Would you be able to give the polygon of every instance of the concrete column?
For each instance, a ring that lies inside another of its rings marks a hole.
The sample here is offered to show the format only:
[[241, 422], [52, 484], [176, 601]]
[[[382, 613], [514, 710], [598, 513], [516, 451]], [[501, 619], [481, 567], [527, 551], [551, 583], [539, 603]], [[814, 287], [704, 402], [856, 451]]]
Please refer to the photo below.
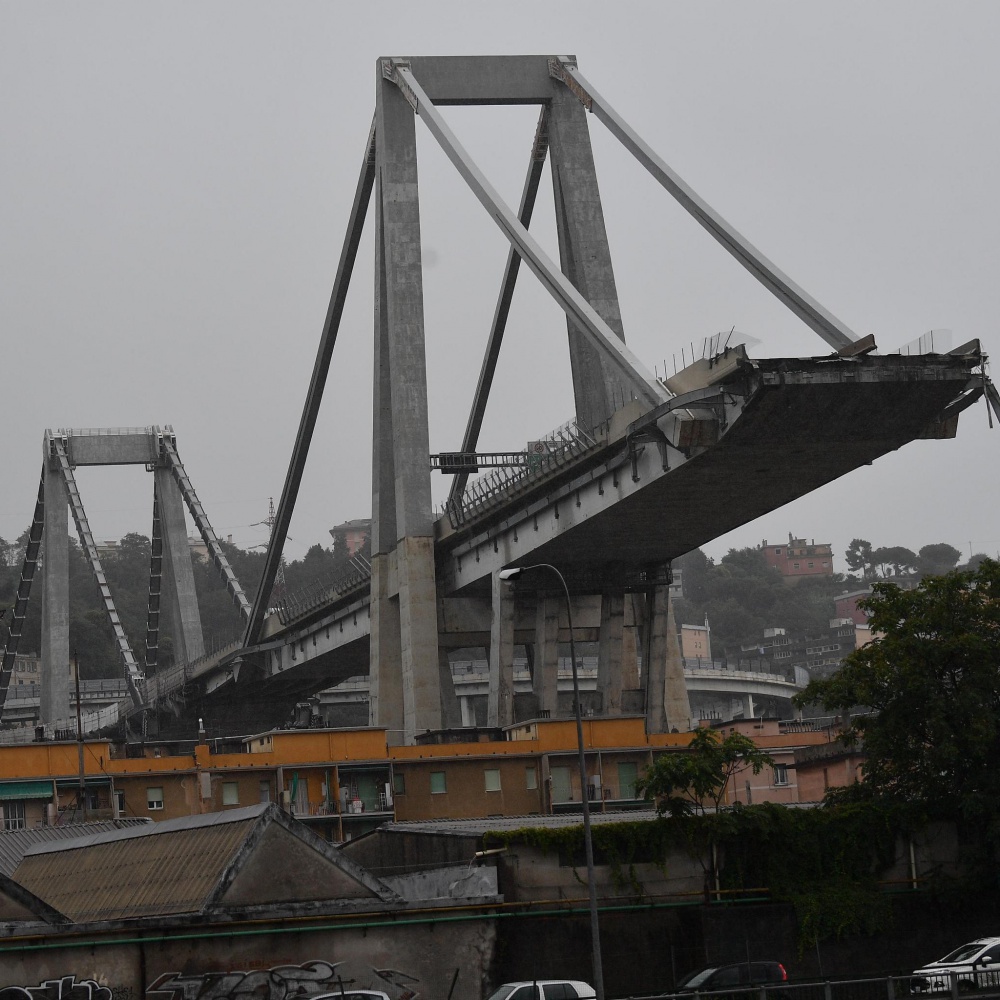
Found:
[[446, 729], [459, 728], [463, 726], [462, 709], [456, 690], [450, 664], [449, 652], [446, 647], [439, 645], [439, 682], [441, 697], [442, 727]]
[[383, 489], [388, 470], [385, 451], [391, 450], [399, 611], [401, 666], [405, 739], [411, 743], [417, 732], [441, 728], [441, 712], [429, 449], [416, 146], [413, 111], [394, 84], [379, 77], [377, 87], [377, 146], [379, 259], [377, 263], [378, 355], [376, 418], [383, 416], [388, 393], [391, 418], [390, 440], [386, 440], [384, 423], [379, 423], [373, 479], [378, 485], [379, 550], [388, 551], [388, 497]]
[[163, 581], [161, 607], [166, 609], [171, 626], [175, 663], [188, 663], [204, 654], [204, 641], [187, 532], [183, 500], [180, 490], [170, 470], [157, 468], [154, 472], [154, 488], [158, 499], [163, 547]]
[[371, 726], [386, 727], [389, 743], [402, 743], [403, 727], [402, 666], [398, 599], [389, 596], [390, 554], [396, 544], [395, 484], [392, 429], [391, 371], [388, 342], [388, 316], [386, 302], [385, 261], [380, 185], [376, 176], [375, 209], [375, 272], [376, 276], [374, 350], [372, 486], [372, 540], [371, 625], [369, 671], [369, 718]]
[[624, 594], [605, 592], [602, 596], [598, 662], [597, 689], [602, 694], [602, 712], [605, 716], [620, 715], [621, 709], [623, 681], [622, 662], [624, 611]]
[[70, 718], [69, 577], [68, 494], [63, 476], [57, 467], [53, 468], [47, 462], [45, 472], [42, 565], [43, 589], [41, 642], [41, 677], [40, 722], [47, 723]]
[[400, 539], [396, 548], [399, 589], [399, 625], [403, 688], [404, 736], [407, 744], [413, 744], [418, 733], [442, 728], [442, 712], [439, 667], [436, 586], [434, 571], [433, 537], [410, 536]]
[[[615, 333], [624, 341], [624, 334], [585, 110], [576, 97], [563, 85], [555, 83], [549, 114], [549, 140], [557, 229], [562, 270]], [[600, 424], [619, 406], [630, 398], [629, 389], [623, 386], [616, 372], [603, 361], [596, 348], [592, 347], [572, 322], [568, 321], [571, 364], [578, 422], [586, 431]]]
[[540, 593], [537, 599], [535, 637], [533, 661], [532, 684], [538, 707], [543, 712], [547, 711], [550, 717], [555, 718], [557, 713], [558, 653], [558, 637], [561, 614], [564, 602], [560, 596], [544, 596]]
[[399, 601], [388, 596], [389, 556], [383, 553], [376, 554], [372, 556], [369, 701], [369, 719], [371, 725], [388, 729], [387, 739], [390, 744], [402, 743], [404, 726], [403, 695], [400, 642]]
[[514, 602], [512, 585], [508, 582], [500, 580], [498, 575], [493, 575], [493, 601], [490, 650], [489, 655], [489, 685], [487, 725], [491, 727], [502, 727], [513, 724], [513, 704]]
[[623, 614], [622, 650], [621, 654], [622, 668], [622, 690], [632, 690], [639, 689], [638, 652], [641, 647], [638, 641], [638, 627], [636, 619], [636, 605], [642, 601], [641, 595], [632, 593], [625, 596]]
[[691, 714], [679, 644], [677, 638], [669, 586], [656, 586], [653, 596], [649, 646], [649, 667], [647, 679], [647, 731], [653, 733], [667, 732], [675, 728], [682, 733], [691, 729]]

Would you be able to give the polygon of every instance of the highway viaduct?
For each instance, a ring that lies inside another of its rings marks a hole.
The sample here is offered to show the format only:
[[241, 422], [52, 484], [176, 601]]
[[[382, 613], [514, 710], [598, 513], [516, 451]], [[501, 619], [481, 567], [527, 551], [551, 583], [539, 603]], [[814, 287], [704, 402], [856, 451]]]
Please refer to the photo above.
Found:
[[[490, 649], [489, 725], [514, 722], [513, 663], [515, 644], [530, 650], [533, 711], [554, 714], [558, 643], [569, 639], [562, 600], [544, 573], [525, 573], [514, 586], [498, 578], [502, 567], [556, 565], [570, 585], [577, 629], [599, 642], [598, 686], [607, 713], [641, 708], [651, 732], [692, 725], [668, 599], [670, 560], [919, 437], [954, 437], [960, 412], [984, 394], [1000, 406], [977, 340], [948, 353], [878, 355], [873, 336], [859, 338], [729, 225], [655, 154], [583, 76], [571, 56], [383, 58], [376, 63], [376, 107], [330, 300], [257, 595], [252, 602], [230, 586], [247, 624], [243, 638], [231, 647], [146, 674], [121, 651], [133, 698], [116, 716], [217, 720], [219, 728], [260, 728], [280, 722], [295, 699], [358, 674], [369, 675], [370, 721], [404, 743], [460, 723], [448, 651], [476, 645]], [[588, 111], [608, 129], [715, 240], [826, 343], [824, 354], [759, 360], [720, 338], [706, 338], [702, 356], [669, 379], [655, 378], [626, 346], [589, 134]], [[369, 203], [374, 202], [375, 256], [372, 568], [309, 607], [271, 614], [273, 585], [311, 442]], [[416, 127], [419, 117], [511, 245], [485, 347], [480, 377], [461, 444], [453, 453], [429, 454]], [[476, 448], [519, 269], [523, 262], [566, 312], [576, 414], [564, 432], [539, 441], [536, 454], [481, 455]], [[439, 104], [537, 104], [539, 116], [520, 203], [515, 210], [501, 200], [439, 115]], [[547, 256], [528, 230], [543, 165], [551, 161], [559, 251], [558, 264]], [[174, 511], [183, 480], [162, 436], [150, 467]], [[65, 484], [73, 462], [56, 434], [46, 445], [45, 470]], [[456, 477], [444, 512], [432, 510], [430, 481], [433, 467]], [[51, 705], [48, 725], [55, 726], [59, 707]], [[108, 713], [91, 726], [110, 725]]]

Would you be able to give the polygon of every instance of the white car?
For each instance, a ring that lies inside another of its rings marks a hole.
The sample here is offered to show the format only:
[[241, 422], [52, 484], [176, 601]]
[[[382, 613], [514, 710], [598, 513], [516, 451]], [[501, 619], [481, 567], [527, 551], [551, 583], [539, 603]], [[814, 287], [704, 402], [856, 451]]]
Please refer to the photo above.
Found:
[[1000, 937], [989, 937], [975, 940], [962, 946], [940, 959], [914, 971], [910, 983], [910, 994], [921, 994], [951, 992], [953, 978], [957, 979], [957, 989], [961, 992], [969, 992], [981, 989], [997, 989], [1000, 985]]
[[505, 983], [491, 994], [488, 1000], [595, 1000], [596, 994], [593, 987], [583, 981], [559, 980], [536, 980]]

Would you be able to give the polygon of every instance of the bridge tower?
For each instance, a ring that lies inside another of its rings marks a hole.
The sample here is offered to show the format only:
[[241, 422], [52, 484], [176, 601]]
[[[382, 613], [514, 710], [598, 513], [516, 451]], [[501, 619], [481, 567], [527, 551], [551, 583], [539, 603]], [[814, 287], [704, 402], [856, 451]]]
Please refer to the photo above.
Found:
[[[409, 743], [420, 732], [439, 729], [454, 720], [456, 702], [446, 649], [439, 644], [439, 601], [435, 573], [428, 430], [418, 173], [415, 123], [418, 101], [399, 69], [410, 64], [379, 59], [374, 133], [375, 247], [375, 331], [370, 689], [370, 721]], [[435, 104], [534, 103], [541, 107], [520, 216], [527, 225], [543, 161], [550, 156], [561, 272], [623, 346], [625, 339], [585, 109], [575, 95], [551, 74], [547, 57], [490, 59], [488, 83], [484, 83], [481, 60], [451, 59], [420, 60], [419, 76]], [[577, 426], [588, 431], [607, 421], [618, 405], [637, 396], [635, 383], [595, 345], [572, 314], [566, 314]], [[491, 599], [489, 725], [513, 723], [513, 600], [507, 585], [495, 580]], [[537, 673], [541, 704], [554, 711], [556, 649], [552, 598], [541, 597], [538, 606]], [[607, 641], [601, 644], [605, 661], [619, 663], [624, 594], [604, 589]], [[666, 590], [653, 618], [660, 643], [647, 648], [666, 662]], [[474, 450], [477, 428], [466, 436], [465, 451]], [[680, 688], [684, 692], [680, 661], [674, 655]], [[654, 695], [660, 718], [664, 700]], [[681, 709], [685, 729], [691, 712]], [[620, 669], [608, 673], [619, 681]]]
[[[9, 634], [0, 663], [0, 707], [5, 697], [26, 614], [32, 581], [42, 551], [42, 686], [39, 720], [44, 723], [70, 719], [69, 552], [69, 516], [71, 512], [82, 548], [94, 575], [115, 639], [133, 705], [143, 705], [144, 669], [156, 668], [161, 612], [166, 614], [178, 663], [189, 663], [205, 653], [184, 510], [186, 504], [207, 547], [245, 619], [249, 614], [249, 604], [227, 561], [177, 453], [172, 427], [45, 431], [41, 481]], [[75, 477], [76, 467], [142, 464], [154, 477], [150, 580], [144, 664], [137, 660], [116, 610]]]

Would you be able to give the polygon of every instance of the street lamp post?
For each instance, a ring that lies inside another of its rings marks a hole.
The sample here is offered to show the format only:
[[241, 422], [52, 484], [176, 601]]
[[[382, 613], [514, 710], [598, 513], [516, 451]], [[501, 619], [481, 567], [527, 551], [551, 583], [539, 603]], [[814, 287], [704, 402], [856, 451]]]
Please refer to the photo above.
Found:
[[592, 832], [587, 781], [578, 671], [573, 632], [572, 614], [569, 588], [563, 575], [554, 565], [543, 563], [502, 569], [498, 575], [501, 580], [514, 581], [524, 572], [537, 569], [548, 570], [558, 578], [564, 594], [569, 632], [578, 756], [578, 763], [583, 813], [583, 823], [589, 902], [590, 925], [592, 942], [592, 965], [596, 1000], [605, 1000], [594, 865]]

